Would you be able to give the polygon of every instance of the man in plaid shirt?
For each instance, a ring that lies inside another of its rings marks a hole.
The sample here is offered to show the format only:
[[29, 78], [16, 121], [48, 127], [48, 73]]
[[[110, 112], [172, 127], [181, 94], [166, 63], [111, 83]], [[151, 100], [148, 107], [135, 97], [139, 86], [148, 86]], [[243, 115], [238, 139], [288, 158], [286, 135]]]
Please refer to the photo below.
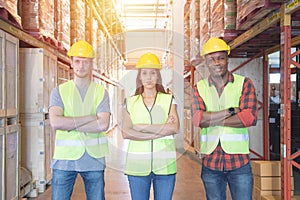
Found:
[[230, 52], [230, 47], [222, 40], [218, 38], [211, 38], [203, 45], [202, 55], [209, 70], [210, 76], [204, 80], [200, 80], [194, 88], [194, 93], [192, 101], [192, 120], [194, 125], [201, 128], [200, 135], [200, 152], [205, 155], [202, 161], [202, 172], [201, 176], [206, 190], [206, 198], [209, 200], [222, 200], [226, 199], [226, 185], [229, 184], [232, 200], [252, 200], [252, 186], [253, 186], [251, 165], [249, 154], [249, 142], [248, 127], [256, 125], [258, 112], [258, 103], [256, 97], [255, 89], [252, 81], [248, 78], [232, 73], [228, 71], [228, 56]]

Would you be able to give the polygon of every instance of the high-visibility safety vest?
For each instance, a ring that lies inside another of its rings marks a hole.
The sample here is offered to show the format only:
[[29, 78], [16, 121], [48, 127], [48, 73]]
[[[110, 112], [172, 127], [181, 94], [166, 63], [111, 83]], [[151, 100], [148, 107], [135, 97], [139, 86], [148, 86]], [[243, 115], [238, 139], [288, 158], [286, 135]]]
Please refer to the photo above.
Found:
[[[152, 172], [158, 175], [176, 174], [176, 154], [174, 138], [172, 135], [156, 139], [140, 141], [130, 140], [128, 145], [128, 149], [125, 170], [125, 174], [129, 175], [140, 176], [147, 176]], [[130, 115], [133, 124], [163, 124], [167, 122], [170, 110], [172, 103], [172, 95], [168, 94], [161, 93], [157, 93], [156, 99], [152, 108], [148, 109], [144, 103], [141, 95], [137, 95], [129, 97], [127, 101], [127, 109]]]
[[[201, 128], [200, 133], [200, 152], [204, 154], [208, 154], [212, 153], [220, 141], [222, 147], [225, 152], [231, 154], [249, 154], [249, 137], [247, 128], [236, 128], [224, 126], [212, 126], [205, 128]], [[210, 85], [207, 78], [198, 82], [197, 87], [199, 93], [205, 103], [207, 112], [214, 112], [230, 108], [231, 107], [239, 107], [239, 101], [242, 94], [244, 79], [245, 77], [234, 74], [234, 82], [228, 82], [223, 91], [220, 97], [214, 85]]]
[[[57, 130], [56, 133], [55, 144], [54, 159], [63, 160], [76, 160], [80, 158], [86, 151], [91, 156], [95, 158], [99, 158], [103, 157], [108, 154], [108, 143], [106, 135], [104, 132], [96, 133], [85, 133], [74, 130], [72, 131]], [[59, 86], [59, 92], [61, 96], [64, 106], [64, 113], [63, 113], [65, 117], [73, 117], [91, 115], [96, 115], [96, 111], [98, 106], [103, 99], [105, 90], [101, 85], [91, 82], [83, 102], [79, 92], [73, 80], [71, 80]]]

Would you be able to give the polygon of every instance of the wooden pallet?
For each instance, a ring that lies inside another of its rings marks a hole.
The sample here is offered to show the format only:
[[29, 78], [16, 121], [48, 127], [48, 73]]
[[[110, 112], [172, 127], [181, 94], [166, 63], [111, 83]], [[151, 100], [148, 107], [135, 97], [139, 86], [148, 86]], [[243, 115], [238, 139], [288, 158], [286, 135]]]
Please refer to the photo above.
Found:
[[55, 49], [58, 48], [58, 43], [56, 39], [46, 36], [42, 35], [41, 34], [39, 31], [40, 30], [25, 30], [24, 32], [28, 33], [29, 34], [35, 38], [46, 44], [48, 44], [50, 46], [54, 47]]
[[12, 14], [5, 9], [6, 8], [0, 8], [0, 18], [12, 25], [18, 28], [22, 28], [21, 24], [19, 24]]
[[258, 22], [260, 21], [266, 16], [273, 11], [279, 9], [280, 5], [281, 4], [275, 3], [271, 3], [268, 1], [266, 1], [265, 5], [259, 8], [253, 10], [250, 14], [246, 16], [242, 19], [238, 19], [237, 22], [236, 26], [236, 30], [247, 30]]

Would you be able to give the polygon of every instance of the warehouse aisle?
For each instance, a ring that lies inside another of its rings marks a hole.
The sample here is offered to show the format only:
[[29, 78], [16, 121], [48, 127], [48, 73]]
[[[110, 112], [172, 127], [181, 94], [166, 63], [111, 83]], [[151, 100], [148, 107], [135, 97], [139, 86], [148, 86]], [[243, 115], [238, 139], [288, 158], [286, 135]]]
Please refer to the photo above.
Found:
[[[107, 160], [107, 168], [105, 174], [105, 182], [106, 200], [130, 200], [129, 185], [128, 187], [127, 177], [123, 174], [122, 170], [124, 166], [125, 157], [126, 141], [123, 140], [122, 137], [117, 128], [115, 128], [109, 135], [111, 155]], [[188, 151], [178, 150], [178, 168], [177, 179], [174, 194], [174, 200], [180, 200], [187, 199], [192, 200], [201, 199], [205, 199], [205, 193], [203, 185], [200, 178], [200, 169], [201, 171], [200, 159], [193, 153]], [[84, 200], [85, 198], [83, 183], [80, 176], [79, 176], [76, 182], [73, 193], [72, 200]], [[47, 190], [36, 198], [30, 198], [37, 200], [51, 200], [51, 186], [49, 186]], [[151, 193], [151, 199], [153, 199], [153, 195]]]

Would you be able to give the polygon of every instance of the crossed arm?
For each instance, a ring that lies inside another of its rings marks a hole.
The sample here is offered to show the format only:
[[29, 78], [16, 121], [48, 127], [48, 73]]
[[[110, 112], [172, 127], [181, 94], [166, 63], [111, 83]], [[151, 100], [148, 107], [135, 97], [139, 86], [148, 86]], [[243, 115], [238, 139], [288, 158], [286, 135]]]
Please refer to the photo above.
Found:
[[235, 108], [235, 115], [231, 116], [227, 109], [215, 112], [207, 112], [206, 109], [205, 104], [196, 87], [194, 87], [194, 94], [192, 100], [192, 121], [195, 126], [205, 128], [211, 126], [226, 126], [238, 128], [244, 127], [248, 127], [256, 125], [258, 112], [258, 102], [256, 96], [255, 89], [251, 80], [246, 78], [244, 83], [242, 95], [240, 98], [240, 106]]
[[63, 110], [61, 107], [57, 106], [52, 106], [49, 110], [49, 114], [51, 127], [55, 130], [68, 130], [66, 131], [76, 130], [81, 132], [96, 133], [102, 132], [107, 130], [109, 126], [110, 114], [111, 113], [105, 112], [101, 112], [96, 115], [91, 115], [76, 117], [67, 117], [63, 116]]
[[244, 127], [244, 125], [240, 119], [237, 114], [240, 112], [240, 108], [236, 107], [235, 110], [236, 115], [231, 116], [227, 109], [216, 112], [202, 112], [202, 119], [200, 122], [200, 127], [207, 128], [205, 127], [214, 126], [226, 126], [238, 128]]
[[124, 107], [122, 114], [122, 118], [123, 120], [121, 125], [120, 125], [122, 133], [124, 139], [138, 140], [142, 141], [143, 140], [148, 140], [155, 139], [170, 135], [173, 135], [177, 133], [179, 129], [179, 122], [178, 115], [176, 110], [176, 106], [174, 103], [171, 107], [170, 112], [168, 119], [168, 121], [164, 124], [137, 124], [133, 125], [129, 114]]

